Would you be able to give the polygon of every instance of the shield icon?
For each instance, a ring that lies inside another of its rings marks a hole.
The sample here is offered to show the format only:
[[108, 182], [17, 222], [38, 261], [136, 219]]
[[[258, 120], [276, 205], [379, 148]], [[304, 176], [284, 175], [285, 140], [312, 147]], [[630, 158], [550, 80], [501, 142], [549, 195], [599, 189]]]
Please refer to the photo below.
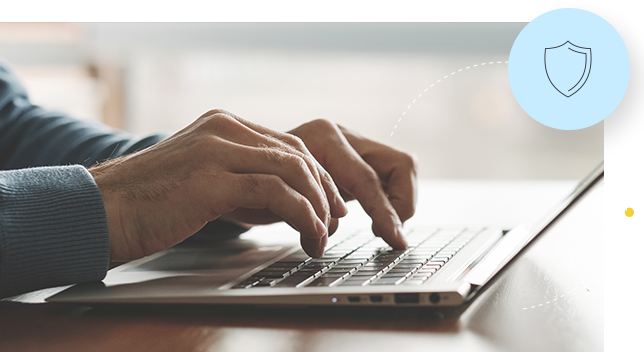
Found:
[[558, 46], [545, 49], [544, 58], [545, 69], [548, 78], [553, 87], [563, 95], [569, 97], [576, 93], [583, 87], [587, 80], [591, 69], [592, 57], [591, 48], [586, 48], [575, 45], [567, 40], [565, 43]]

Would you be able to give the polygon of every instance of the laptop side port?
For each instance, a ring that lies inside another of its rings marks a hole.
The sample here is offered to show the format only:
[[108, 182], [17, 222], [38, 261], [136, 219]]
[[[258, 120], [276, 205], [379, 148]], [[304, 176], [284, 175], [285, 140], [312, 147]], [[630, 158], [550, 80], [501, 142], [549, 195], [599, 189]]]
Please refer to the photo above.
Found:
[[439, 294], [437, 293], [433, 293], [429, 295], [429, 301], [434, 304], [440, 303], [439, 302], [441, 298]]
[[396, 304], [418, 304], [419, 302], [419, 294], [417, 293], [400, 293], [394, 295], [394, 300]]
[[370, 297], [370, 301], [373, 303], [382, 303], [383, 301], [383, 296], [381, 295], [371, 295]]
[[361, 296], [348, 296], [347, 298], [350, 303], [359, 303], [361, 298], [359, 297]]

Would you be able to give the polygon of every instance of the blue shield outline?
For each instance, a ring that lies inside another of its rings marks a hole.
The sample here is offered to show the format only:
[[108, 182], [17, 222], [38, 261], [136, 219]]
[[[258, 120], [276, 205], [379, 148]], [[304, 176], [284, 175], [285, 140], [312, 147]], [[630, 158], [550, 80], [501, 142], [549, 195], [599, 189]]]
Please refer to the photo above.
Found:
[[[552, 86], [564, 96], [569, 97], [573, 95], [577, 92], [585, 85], [590, 73], [592, 61], [592, 53], [591, 48], [580, 47], [568, 41], [560, 45], [544, 49], [544, 64], [547, 76]], [[580, 61], [583, 61], [583, 70], [580, 76], [581, 66]]]

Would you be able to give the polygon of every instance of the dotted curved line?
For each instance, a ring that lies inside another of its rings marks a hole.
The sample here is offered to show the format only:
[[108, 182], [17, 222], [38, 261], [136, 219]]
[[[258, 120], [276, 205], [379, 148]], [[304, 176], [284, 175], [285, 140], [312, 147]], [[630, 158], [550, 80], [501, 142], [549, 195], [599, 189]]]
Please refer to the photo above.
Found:
[[[610, 122], [610, 127], [612, 127], [615, 132], [616, 137], [617, 135], [617, 139], [619, 142], [623, 141], [622, 140], [617, 133], [617, 130], [613, 124], [610, 120], [610, 117], [607, 117], [608, 122]], [[619, 146], [621, 149], [622, 147], [622, 155], [624, 155], [624, 165], [627, 165], [628, 163], [628, 159], [626, 159], [626, 152], [624, 149], [624, 144], [620, 143]]]
[[[446, 79], [452, 75], [461, 72], [465, 69], [466, 70], [476, 67], [486, 65], [485, 61], [484, 63], [477, 64], [465, 67], [453, 72], [449, 75], [444, 76], [443, 78], [439, 79], [429, 87], [425, 89], [422, 93], [419, 94], [417, 98], [412, 101], [412, 102], [402, 114], [402, 115], [398, 120], [394, 127], [394, 131], [392, 131], [390, 136], [393, 136], [395, 130], [402, 119], [406, 113], [417, 100], [426, 92], [431, 88], [442, 81], [442, 80]], [[499, 64], [503, 63], [502, 61], [497, 61], [496, 64]], [[495, 64], [495, 62], [489, 62], [488, 65]], [[506, 65], [509, 61], [505, 61]]]
[[[524, 307], [523, 310], [532, 309], [540, 307], [544, 305], [550, 304], [552, 302], [557, 301], [557, 299], [562, 298], [566, 295], [564, 294], [563, 294], [558, 297], [556, 297], [550, 301], [548, 301], [544, 303], [532, 306], [528, 308], [529, 307]], [[567, 291], [566, 294], [571, 292], [572, 291]]]

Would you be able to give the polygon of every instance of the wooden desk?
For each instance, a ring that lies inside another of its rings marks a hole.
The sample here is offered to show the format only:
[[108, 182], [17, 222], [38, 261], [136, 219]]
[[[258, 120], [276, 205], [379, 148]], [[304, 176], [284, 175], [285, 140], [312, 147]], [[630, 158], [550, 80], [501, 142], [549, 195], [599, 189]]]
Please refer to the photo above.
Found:
[[[54, 290], [36, 292], [0, 302], [0, 351], [318, 351], [409, 351], [426, 350], [451, 351], [603, 351], [603, 278], [601, 245], [603, 229], [603, 191], [589, 194], [575, 209], [540, 236], [488, 284], [476, 299], [467, 306], [456, 309], [427, 310], [409, 309], [366, 310], [245, 308], [241, 307], [216, 307], [193, 309], [167, 307], [150, 309], [138, 308], [92, 308], [72, 305], [25, 303], [40, 301]], [[448, 223], [466, 220], [476, 223], [486, 217], [495, 223], [508, 223], [522, 219], [531, 209], [545, 206], [572, 187], [571, 182], [504, 182], [441, 181], [422, 184], [419, 213], [436, 215], [438, 220]], [[435, 199], [448, 199], [449, 203], [437, 204]]]

